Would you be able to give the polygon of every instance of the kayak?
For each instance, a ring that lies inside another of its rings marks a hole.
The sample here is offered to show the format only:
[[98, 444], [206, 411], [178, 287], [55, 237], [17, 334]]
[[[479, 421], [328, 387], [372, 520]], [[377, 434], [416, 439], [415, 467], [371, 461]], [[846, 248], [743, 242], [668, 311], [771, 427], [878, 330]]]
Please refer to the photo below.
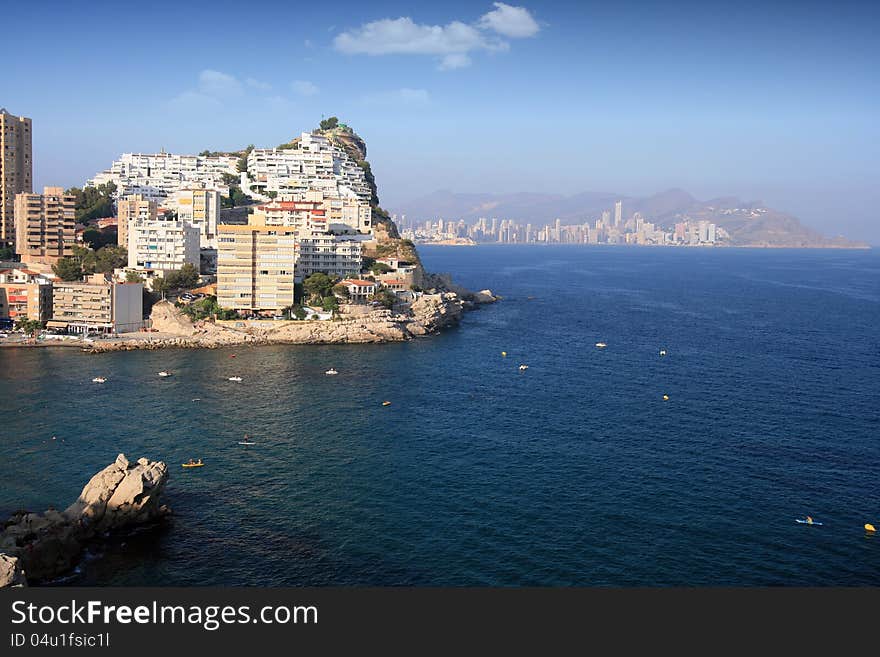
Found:
[[798, 523], [802, 524], [811, 525], [816, 525], [820, 526], [824, 524], [822, 522], [814, 521], [808, 521], [804, 519], [796, 519], [795, 521]]
[[204, 467], [204, 463], [198, 463], [190, 464], [184, 463], [186, 464], [180, 464], [185, 468]]
[[257, 444], [255, 442], [245, 441], [240, 441], [239, 440], [238, 445], [253, 445]]

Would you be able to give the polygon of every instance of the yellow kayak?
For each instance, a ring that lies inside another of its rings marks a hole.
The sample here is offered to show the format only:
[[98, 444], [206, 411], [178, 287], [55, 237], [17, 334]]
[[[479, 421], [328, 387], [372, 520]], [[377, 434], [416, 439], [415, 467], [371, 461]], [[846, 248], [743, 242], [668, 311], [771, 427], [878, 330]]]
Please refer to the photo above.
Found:
[[188, 463], [182, 464], [181, 463], [182, 467], [186, 468], [203, 467], [204, 463], [199, 462], [201, 463], [195, 463], [190, 464]]

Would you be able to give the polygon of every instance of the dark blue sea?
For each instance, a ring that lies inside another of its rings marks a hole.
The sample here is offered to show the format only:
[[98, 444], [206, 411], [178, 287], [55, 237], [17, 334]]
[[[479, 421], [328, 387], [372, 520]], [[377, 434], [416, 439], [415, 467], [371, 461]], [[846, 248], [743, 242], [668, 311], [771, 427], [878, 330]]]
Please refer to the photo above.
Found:
[[[60, 349], [0, 350], [0, 517], [22, 507], [37, 511], [72, 503], [89, 477], [123, 453], [168, 461], [172, 475], [166, 495], [175, 517], [166, 527], [118, 539], [91, 554], [64, 583], [91, 585], [587, 585], [880, 585], [880, 538], [863, 531], [867, 521], [880, 527], [880, 258], [876, 251], [767, 250], [478, 246], [420, 248], [428, 270], [454, 273], [460, 284], [503, 294], [504, 301], [467, 314], [459, 328], [404, 344], [353, 346], [294, 346], [92, 354]], [[178, 465], [192, 457], [205, 459], [206, 467], [187, 471]], [[794, 523], [806, 514], [825, 524], [811, 527]], [[236, 445], [247, 432], [258, 445]], [[109, 377], [105, 385], [90, 383], [97, 374]]]

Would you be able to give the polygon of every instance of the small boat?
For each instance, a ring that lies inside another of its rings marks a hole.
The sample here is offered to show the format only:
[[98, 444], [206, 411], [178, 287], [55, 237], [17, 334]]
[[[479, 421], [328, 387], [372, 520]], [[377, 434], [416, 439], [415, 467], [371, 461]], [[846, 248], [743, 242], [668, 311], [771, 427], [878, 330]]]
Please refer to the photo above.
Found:
[[798, 523], [801, 524], [821, 526], [824, 524], [822, 522], [814, 521], [811, 517], [807, 517], [802, 519], [799, 518], [794, 520]]
[[603, 342], [597, 342], [596, 344], [595, 342], [595, 347], [600, 348], [600, 349], [603, 348], [607, 347], [607, 344]]
[[873, 524], [867, 523], [864, 526], [865, 531], [871, 533], [876, 532], [876, 529]]
[[391, 404], [391, 402], [389, 401], [383, 401], [382, 404], [382, 406], [390, 406]]
[[188, 468], [203, 467], [205, 463], [203, 463], [200, 458], [197, 462], [194, 462], [181, 464], [183, 468]]
[[524, 364], [519, 365], [519, 369], [520, 371], [524, 371], [528, 369], [529, 366]]
[[96, 377], [92, 379], [92, 382], [97, 383], [105, 383], [107, 379], [104, 377]]
[[506, 351], [502, 351], [501, 353], [502, 357], [506, 357], [507, 356], [507, 352]]
[[256, 443], [252, 441], [238, 441], [237, 445], [245, 445], [247, 446], [256, 445]]
[[665, 349], [661, 349], [659, 352], [660, 357], [668, 355], [667, 354], [667, 352]]
[[666, 394], [664, 394], [662, 398], [663, 398], [664, 402], [665, 401], [669, 400], [669, 396]]
[[227, 379], [230, 381], [237, 382], [241, 382], [242, 380], [242, 378], [238, 376], [234, 376]]
[[338, 370], [337, 372], [333, 367], [325, 372], [326, 375], [334, 375], [338, 374]]
[[158, 371], [158, 376], [163, 377], [167, 377], [172, 376], [172, 373], [168, 371], [160, 371], [159, 373]]

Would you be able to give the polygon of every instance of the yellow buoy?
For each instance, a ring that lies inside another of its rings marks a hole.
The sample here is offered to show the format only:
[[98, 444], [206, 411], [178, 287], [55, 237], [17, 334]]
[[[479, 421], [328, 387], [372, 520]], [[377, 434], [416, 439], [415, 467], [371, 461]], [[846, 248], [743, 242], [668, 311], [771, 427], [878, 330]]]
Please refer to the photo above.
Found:
[[663, 398], [664, 401], [669, 400], [669, 396], [665, 394], [664, 393]]
[[502, 351], [501, 354], [504, 358], [505, 357], [507, 356], [507, 352], [506, 351]]
[[875, 527], [872, 524], [868, 523], [864, 525], [864, 529], [869, 532], [874, 532], [876, 531]]

